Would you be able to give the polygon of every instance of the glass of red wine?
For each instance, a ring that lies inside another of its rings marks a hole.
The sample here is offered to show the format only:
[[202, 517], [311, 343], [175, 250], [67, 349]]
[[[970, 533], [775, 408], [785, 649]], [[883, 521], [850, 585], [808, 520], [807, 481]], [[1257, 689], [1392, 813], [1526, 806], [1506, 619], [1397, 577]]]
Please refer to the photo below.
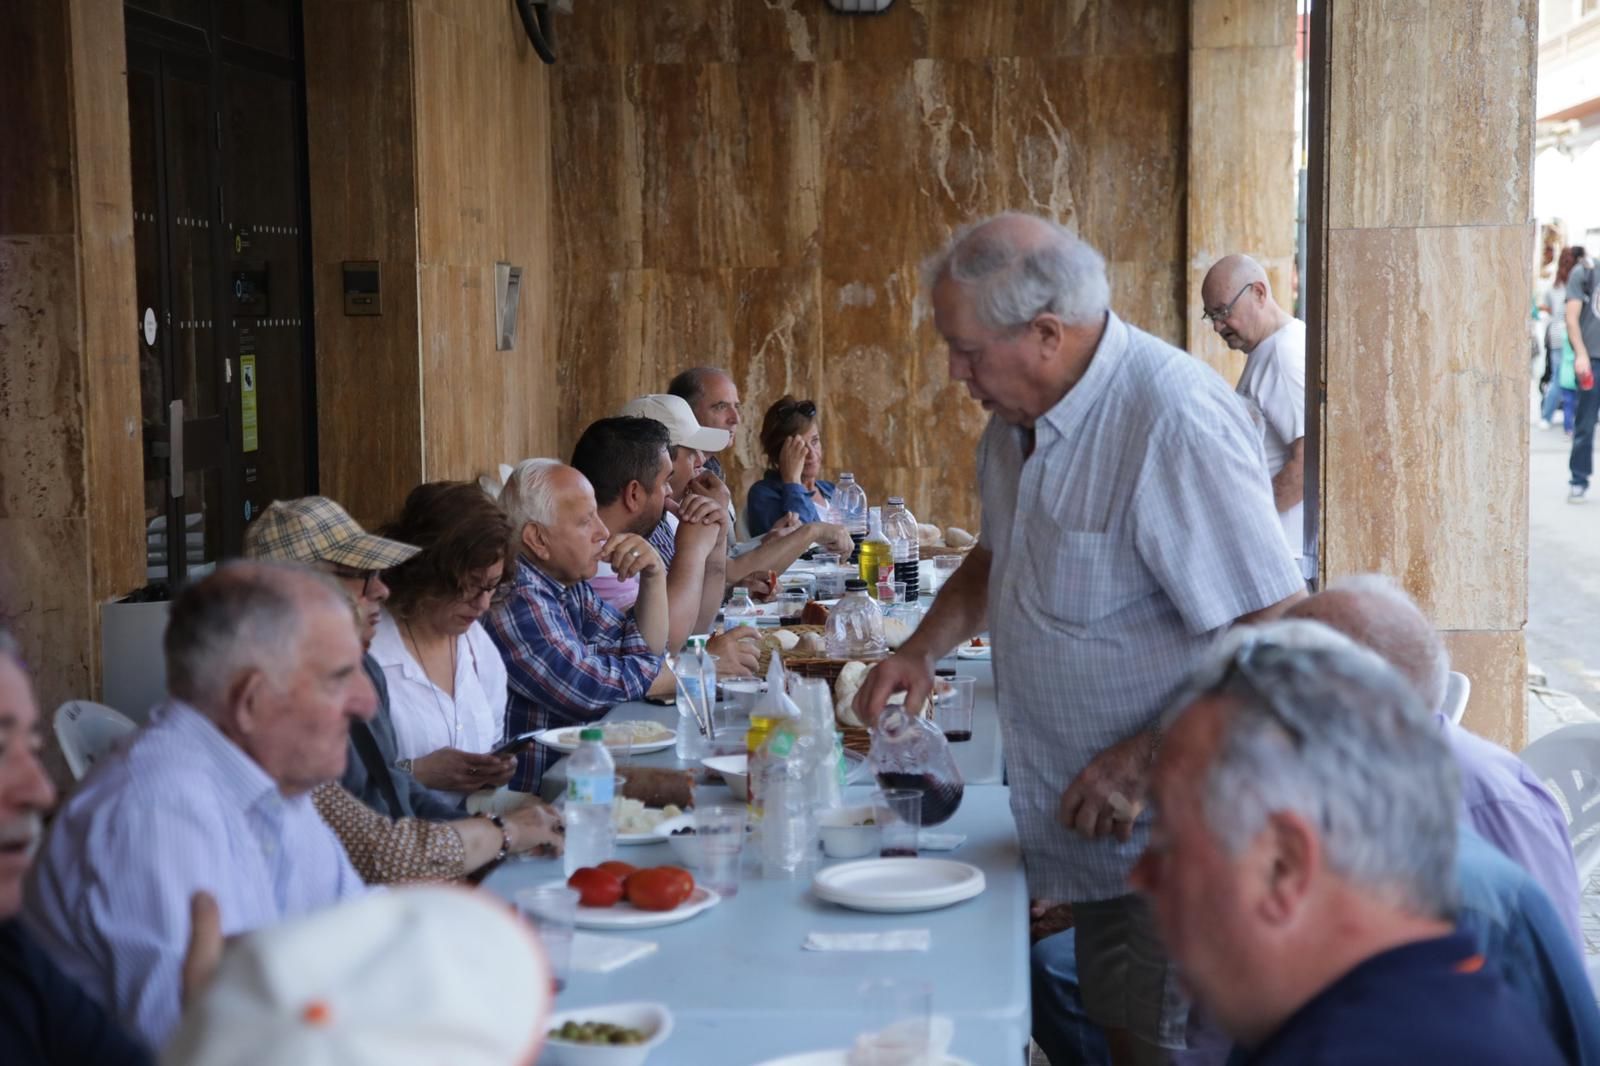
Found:
[[877, 791], [875, 805], [881, 816], [880, 841], [880, 857], [918, 857], [918, 840], [922, 819], [923, 790], [907, 788], [884, 788]]

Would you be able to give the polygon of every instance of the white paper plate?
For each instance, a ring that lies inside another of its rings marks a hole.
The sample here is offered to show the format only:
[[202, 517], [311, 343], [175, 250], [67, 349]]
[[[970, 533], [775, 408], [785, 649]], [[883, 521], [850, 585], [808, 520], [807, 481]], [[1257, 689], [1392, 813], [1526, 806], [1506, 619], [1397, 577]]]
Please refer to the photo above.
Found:
[[624, 833], [618, 832], [615, 838], [615, 843], [619, 846], [634, 846], [661, 843], [661, 839], [652, 831], [644, 833]]
[[[831, 1050], [807, 1053], [764, 1061], [756, 1066], [849, 1066], [849, 1049], [844, 1049]], [[941, 1060], [939, 1066], [973, 1066], [968, 1061], [951, 1057], [947, 1057]]]
[[980, 647], [974, 647], [969, 643], [960, 646], [956, 652], [956, 656], [961, 659], [984, 660], [990, 660], [992, 648], [988, 643]]
[[844, 863], [822, 869], [814, 877], [812, 889], [819, 898], [851, 909], [890, 913], [921, 911], [942, 908], [978, 895], [985, 889], [985, 877], [981, 870], [968, 864], [944, 859], [905, 858], [880, 858]]
[[[720, 902], [721, 896], [708, 888], [697, 885], [689, 898], [672, 911], [648, 911], [640, 910], [625, 902], [621, 902], [610, 908], [577, 907], [575, 925], [579, 928], [598, 930], [641, 929], [670, 925], [685, 921]], [[660, 841], [652, 837], [652, 842]]]
[[[580, 727], [562, 727], [544, 730], [535, 735], [533, 739], [538, 743], [553, 750], [566, 754], [571, 754], [577, 750], [578, 744], [558, 740], [557, 736]], [[665, 750], [675, 744], [676, 732], [668, 728], [664, 738], [642, 743], [635, 743], [631, 748], [632, 754], [643, 754]], [[606, 748], [613, 751], [628, 750], [626, 745], [617, 743], [608, 743]]]

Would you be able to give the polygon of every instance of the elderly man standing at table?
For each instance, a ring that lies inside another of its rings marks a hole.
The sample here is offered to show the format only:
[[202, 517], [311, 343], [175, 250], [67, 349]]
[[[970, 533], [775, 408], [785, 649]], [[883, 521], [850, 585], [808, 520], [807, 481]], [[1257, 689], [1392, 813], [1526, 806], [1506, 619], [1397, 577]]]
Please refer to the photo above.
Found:
[[[666, 569], [655, 549], [637, 533], [611, 533], [599, 516], [593, 488], [581, 473], [553, 459], [529, 459], [516, 464], [499, 500], [516, 530], [521, 549], [509, 592], [494, 603], [482, 621], [503, 656], [508, 675], [507, 734], [596, 721], [617, 703], [672, 692], [672, 676], [663, 670], [668, 628]], [[621, 580], [641, 579], [633, 610], [625, 616], [603, 600], [589, 583], [603, 560]], [[520, 756], [510, 788], [537, 793], [542, 774], [554, 757], [542, 744]]]
[[1305, 414], [1305, 324], [1282, 309], [1273, 298], [1267, 274], [1257, 261], [1236, 253], [1222, 258], [1207, 273], [1201, 289], [1205, 317], [1228, 346], [1248, 355], [1236, 389], [1259, 419], [1274, 499], [1291, 554], [1299, 561], [1304, 551], [1303, 498]]
[[66, 973], [152, 1046], [160, 1046], [178, 1019], [180, 975], [190, 928], [190, 896], [202, 890], [216, 898], [225, 936], [252, 930], [361, 894], [366, 888], [310, 798], [312, 789], [344, 772], [350, 720], [371, 718], [375, 693], [362, 668], [362, 649], [347, 597], [330, 579], [301, 568], [239, 561], [184, 589], [172, 606], [165, 643], [170, 700], [128, 744], [96, 766], [56, 819], [30, 881], [25, 916], [45, 949]]
[[871, 673], [857, 698], [857, 712], [871, 720], [897, 690], [916, 706], [930, 693], [935, 659], [990, 624], [1008, 777], [1032, 895], [1073, 903], [1085, 1006], [1120, 1061], [1162, 1061], [1185, 1044], [1186, 1005], [1158, 943], [1147, 904], [1127, 890], [1126, 875], [1144, 844], [1148, 822], [1135, 816], [1158, 740], [1157, 723], [1195, 660], [1222, 628], [1278, 612], [1303, 593], [1303, 580], [1284, 548], [1258, 432], [1221, 377], [1184, 353], [1126, 324], [1108, 310], [1109, 288], [1101, 256], [1062, 227], [1045, 219], [1007, 213], [961, 233], [928, 270], [936, 326], [949, 345], [950, 373], [993, 415], [978, 448], [983, 518], [979, 543], [949, 581], [911, 641]]
[[1132, 882], [1152, 899], [1161, 935], [1201, 1006], [1244, 1048], [1243, 1062], [1256, 1066], [1357, 1062], [1378, 1066], [1427, 1063], [1540, 1066], [1564, 1061], [1548, 1034], [1484, 959], [1474, 938], [1451, 927], [1461, 897], [1456, 884], [1458, 783], [1452, 756], [1414, 690], [1379, 657], [1315, 622], [1289, 621], [1231, 634], [1198, 672], [1165, 736], [1150, 783], [1157, 816], [1150, 846], [1135, 868]]

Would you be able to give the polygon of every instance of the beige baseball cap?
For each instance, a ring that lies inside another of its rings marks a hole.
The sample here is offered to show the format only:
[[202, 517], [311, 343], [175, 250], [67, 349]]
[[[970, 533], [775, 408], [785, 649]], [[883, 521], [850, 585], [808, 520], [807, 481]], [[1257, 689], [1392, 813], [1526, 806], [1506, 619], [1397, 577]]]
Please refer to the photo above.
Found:
[[730, 431], [700, 425], [686, 400], [669, 394], [652, 394], [632, 400], [621, 409], [619, 416], [651, 418], [667, 426], [671, 445], [692, 448], [705, 453], [719, 452], [727, 447], [731, 439]]
[[308, 564], [323, 561], [360, 570], [388, 570], [414, 557], [422, 549], [365, 532], [339, 505], [324, 497], [313, 496], [272, 502], [250, 525], [245, 532], [244, 552], [251, 558]]
[[435, 885], [392, 888], [240, 937], [228, 944], [213, 981], [187, 1011], [160, 1061], [166, 1066], [518, 1066], [533, 1062], [544, 1040], [554, 992], [546, 958], [531, 929], [503, 902], [483, 892]]

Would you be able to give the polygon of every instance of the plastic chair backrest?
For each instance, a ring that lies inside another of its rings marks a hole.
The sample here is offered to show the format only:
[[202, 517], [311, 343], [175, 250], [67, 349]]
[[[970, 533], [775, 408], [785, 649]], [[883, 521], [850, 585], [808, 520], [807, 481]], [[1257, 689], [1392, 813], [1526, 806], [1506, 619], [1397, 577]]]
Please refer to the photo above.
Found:
[[1520, 756], [1557, 800], [1567, 818], [1569, 836], [1581, 884], [1586, 883], [1600, 864], [1600, 723], [1579, 723], [1566, 726], [1547, 735], [1525, 749]]
[[1442, 710], [1452, 723], [1459, 725], [1464, 715], [1471, 692], [1471, 680], [1465, 675], [1456, 671], [1450, 671]]
[[55, 713], [53, 727], [64, 757], [75, 780], [82, 780], [92, 765], [110, 751], [118, 740], [137, 729], [136, 723], [111, 707], [85, 700], [75, 700], [64, 703]]

